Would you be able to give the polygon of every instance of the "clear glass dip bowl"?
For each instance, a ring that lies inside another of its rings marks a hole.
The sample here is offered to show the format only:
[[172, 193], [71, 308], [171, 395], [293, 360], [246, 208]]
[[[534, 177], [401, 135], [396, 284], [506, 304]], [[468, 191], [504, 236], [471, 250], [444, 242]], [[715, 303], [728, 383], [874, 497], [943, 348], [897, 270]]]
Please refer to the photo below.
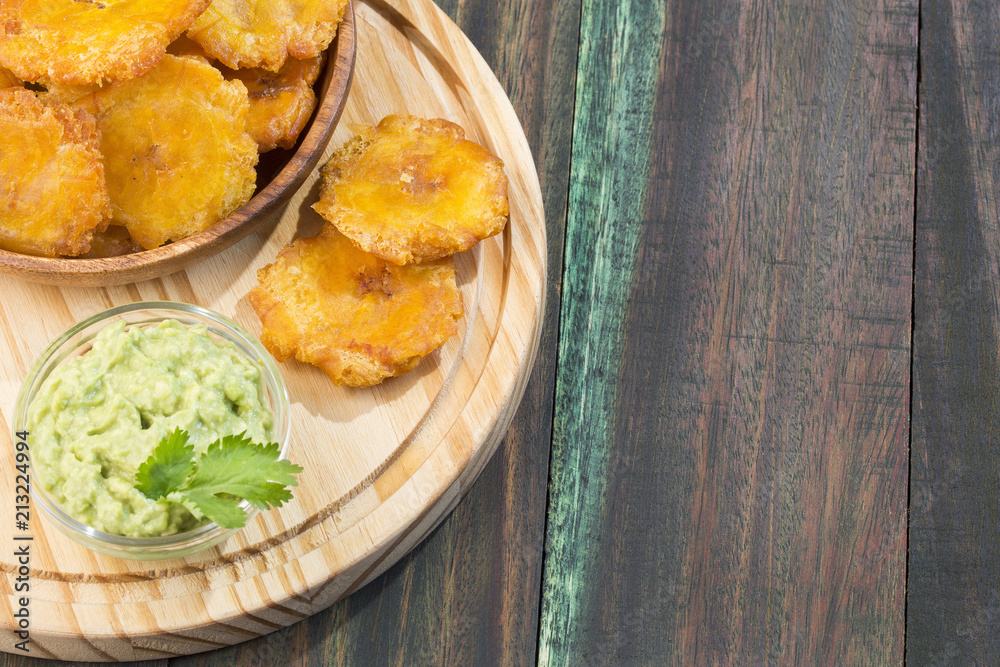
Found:
[[[272, 357], [255, 337], [233, 321], [219, 314], [199, 306], [177, 302], [149, 301], [124, 305], [101, 312], [74, 325], [50, 344], [31, 368], [17, 396], [12, 424], [12, 443], [20, 441], [16, 433], [25, 429], [28, 423], [28, 409], [41, 386], [52, 371], [66, 360], [87, 353], [97, 333], [114, 322], [124, 320], [127, 327], [155, 325], [166, 319], [173, 319], [186, 326], [204, 325], [214, 339], [231, 343], [260, 369], [265, 399], [273, 414], [272, 441], [279, 443], [281, 458], [286, 458], [290, 432], [289, 399], [282, 377]], [[204, 523], [189, 531], [167, 536], [143, 538], [126, 537], [103, 532], [84, 524], [65, 513], [49, 494], [31, 467], [31, 498], [35, 515], [42, 514], [46, 522], [77, 542], [98, 552], [116, 557], [140, 560], [157, 560], [181, 557], [214, 546], [232, 535], [237, 529], [226, 529], [213, 522]], [[258, 510], [245, 501], [241, 505], [249, 520]], [[27, 444], [32, 445], [30, 432]]]

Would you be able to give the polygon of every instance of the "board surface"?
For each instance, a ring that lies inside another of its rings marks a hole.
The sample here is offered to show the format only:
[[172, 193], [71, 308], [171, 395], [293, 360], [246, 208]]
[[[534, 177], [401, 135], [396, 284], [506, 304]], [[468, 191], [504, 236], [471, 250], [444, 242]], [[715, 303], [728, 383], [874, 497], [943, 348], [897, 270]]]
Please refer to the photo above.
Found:
[[996, 665], [1000, 656], [1000, 595], [997, 585], [1000, 545], [997, 431], [1000, 424], [1000, 347], [997, 334], [1000, 329], [1000, 149], [995, 132], [1000, 104], [1000, 73], [995, 66], [1000, 35], [1000, 5], [933, 0], [922, 3], [920, 50], [921, 66], [916, 193], [911, 472], [907, 577], [906, 663], [917, 665]]
[[[385, 114], [403, 112], [450, 119], [504, 161], [510, 181], [511, 220], [504, 233], [455, 258], [465, 309], [459, 334], [409, 374], [367, 390], [335, 387], [321, 371], [294, 361], [281, 365], [292, 398], [293, 434], [289, 457], [305, 467], [292, 504], [257, 516], [248, 527], [216, 549], [186, 559], [149, 564], [106, 558], [82, 548], [31, 516], [31, 654], [76, 660], [134, 660], [192, 653], [246, 640], [301, 620], [364, 585], [422, 540], [458, 501], [494, 451], [518, 404], [538, 341], [545, 278], [545, 234], [540, 188], [526, 139], [502, 89], [468, 39], [428, 0], [376, 0], [355, 6], [358, 55], [352, 91], [326, 156], [351, 136], [350, 124], [377, 122]], [[316, 234], [323, 222], [309, 207], [319, 196], [315, 173], [276, 218], [232, 248], [181, 273], [142, 283], [102, 288], [56, 288], [0, 277], [0, 403], [6, 435], [14, 397], [27, 370], [48, 342], [77, 320], [109, 307], [138, 300], [172, 299], [214, 308], [259, 334], [260, 324], [244, 296], [255, 283], [255, 273], [293, 238]], [[1, 650], [14, 650], [15, 563], [10, 548], [0, 561], [3, 596]], [[14, 544], [14, 479], [8, 474], [0, 485], [12, 502], [0, 504], [0, 538]], [[12, 449], [3, 447], [0, 459], [13, 471]]]

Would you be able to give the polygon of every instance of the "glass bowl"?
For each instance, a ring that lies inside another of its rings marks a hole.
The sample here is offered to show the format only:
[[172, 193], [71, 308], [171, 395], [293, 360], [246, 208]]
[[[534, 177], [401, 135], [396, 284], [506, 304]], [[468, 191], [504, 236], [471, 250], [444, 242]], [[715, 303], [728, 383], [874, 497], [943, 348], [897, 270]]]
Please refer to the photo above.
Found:
[[[274, 416], [271, 439], [279, 444], [282, 459], [286, 456], [290, 433], [289, 400], [283, 379], [273, 358], [256, 338], [230, 319], [200, 306], [175, 302], [151, 301], [134, 303], [103, 311], [76, 324], [51, 343], [40, 356], [29, 372], [17, 396], [12, 424], [12, 442], [18, 442], [17, 432], [23, 432], [28, 423], [28, 410], [39, 389], [53, 370], [67, 359], [81, 355], [88, 351], [97, 333], [114, 322], [124, 320], [127, 327], [155, 325], [166, 319], [173, 319], [187, 326], [203, 324], [214, 339], [231, 343], [246, 357], [256, 364], [261, 372], [264, 397]], [[214, 546], [240, 529], [226, 529], [213, 522], [204, 523], [188, 531], [166, 536], [141, 538], [120, 536], [95, 529], [73, 518], [63, 511], [38, 480], [34, 470], [30, 467], [31, 477], [30, 493], [34, 507], [39, 509], [47, 522], [78, 543], [106, 555], [137, 560], [156, 560], [181, 557]], [[241, 505], [249, 521], [258, 510], [245, 501]], [[29, 432], [27, 443], [31, 448], [31, 436]]]

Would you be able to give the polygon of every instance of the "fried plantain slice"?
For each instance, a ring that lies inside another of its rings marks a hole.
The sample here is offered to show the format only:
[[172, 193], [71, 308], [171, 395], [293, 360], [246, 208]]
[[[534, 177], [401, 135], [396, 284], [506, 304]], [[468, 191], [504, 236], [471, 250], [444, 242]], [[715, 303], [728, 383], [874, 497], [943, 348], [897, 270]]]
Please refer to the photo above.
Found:
[[329, 224], [314, 238], [297, 239], [279, 253], [274, 263], [257, 271], [260, 285], [252, 289], [247, 297], [263, 323], [262, 343], [280, 362], [292, 357], [319, 367], [338, 385], [369, 386], [413, 369], [421, 359], [458, 332], [457, 322], [463, 311], [461, 295], [456, 285], [454, 264], [451, 257], [421, 265], [395, 266], [363, 251]]
[[209, 7], [188, 30], [188, 36], [201, 45], [207, 54], [233, 69], [261, 67], [273, 72], [278, 70], [289, 56], [302, 59], [315, 57], [321, 53], [331, 42], [343, 17], [348, 0], [213, 0]]
[[92, 116], [64, 105], [46, 106], [30, 91], [22, 88], [0, 89], [0, 136], [5, 137], [0, 148], [0, 247], [17, 252], [42, 256], [77, 255], [89, 249], [93, 232], [107, 226], [111, 213], [99, 144], [98, 128]]
[[84, 97], [99, 91], [101, 87], [97, 85], [83, 85], [75, 86], [71, 85], [49, 84], [44, 91], [38, 93], [39, 98], [48, 105], [59, 104], [70, 104]]
[[126, 228], [118, 225], [109, 225], [105, 230], [95, 233], [92, 240], [90, 250], [80, 256], [81, 258], [92, 259], [115, 257], [139, 252], [143, 250], [131, 237]]
[[108, 86], [75, 101], [73, 106], [91, 111], [98, 119], [115, 224], [124, 225], [136, 242], [148, 250], [208, 228], [243, 205], [254, 194], [257, 145], [247, 131], [248, 101], [245, 87], [239, 82], [227, 82], [215, 68], [197, 59], [165, 55], [159, 64], [140, 78]]
[[0, 3], [0, 65], [7, 67], [23, 80], [70, 85], [97, 84], [136, 77], [154, 66], [163, 55], [168, 44], [185, 30], [209, 5], [209, 0], [10, 0]]
[[260, 152], [265, 152], [278, 148], [292, 148], [308, 121], [316, 105], [316, 97], [312, 85], [323, 67], [323, 55], [303, 60], [289, 58], [277, 73], [258, 68], [236, 70], [220, 68], [226, 78], [240, 80], [247, 87], [250, 101], [249, 130], [257, 142]]
[[358, 135], [336, 152], [322, 170], [323, 182], [319, 200], [312, 208], [366, 250], [396, 264], [427, 261], [468, 249], [479, 241], [502, 231], [508, 217], [507, 181], [502, 162], [479, 145], [464, 138], [464, 131], [457, 125], [443, 119], [425, 120], [412, 116], [399, 115], [385, 117], [377, 126], [354, 128]]
[[12, 87], [18, 87], [23, 83], [18, 79], [8, 70], [0, 66], [0, 89]]
[[212, 64], [213, 59], [207, 55], [199, 44], [185, 35], [181, 35], [167, 46], [166, 53], [177, 56], [194, 57], [202, 60], [207, 63]]
[[295, 58], [287, 60], [285, 66], [279, 71], [281, 75], [290, 80], [303, 80], [307, 85], [311, 86], [315, 83], [323, 69], [326, 59], [326, 53], [323, 52], [316, 56], [305, 58]]

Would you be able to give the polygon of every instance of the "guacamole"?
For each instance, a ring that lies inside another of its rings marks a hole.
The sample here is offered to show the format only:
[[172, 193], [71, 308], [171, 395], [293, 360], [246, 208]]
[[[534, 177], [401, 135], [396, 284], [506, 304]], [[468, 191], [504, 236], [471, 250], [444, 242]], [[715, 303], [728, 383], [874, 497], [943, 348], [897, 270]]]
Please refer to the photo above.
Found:
[[98, 333], [89, 351], [54, 368], [29, 406], [29, 424], [33, 466], [39, 481], [68, 515], [101, 531], [131, 537], [152, 537], [184, 532], [200, 522], [181, 504], [150, 500], [135, 488], [135, 474], [165, 435], [177, 428], [187, 431], [198, 454], [218, 438], [243, 432], [256, 443], [269, 441], [274, 419], [266, 404], [261, 375], [257, 366], [229, 343], [214, 341], [203, 326], [187, 326], [170, 319], [153, 326], [125, 328], [125, 322], [113, 323]]

